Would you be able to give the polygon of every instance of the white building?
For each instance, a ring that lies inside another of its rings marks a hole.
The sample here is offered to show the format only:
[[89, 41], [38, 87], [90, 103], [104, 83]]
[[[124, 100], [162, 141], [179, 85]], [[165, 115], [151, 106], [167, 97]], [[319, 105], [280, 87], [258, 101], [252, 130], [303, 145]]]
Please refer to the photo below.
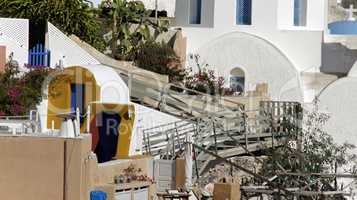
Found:
[[28, 40], [29, 36], [29, 24], [28, 20], [24, 19], [18, 19], [0, 18], [0, 46], [6, 46], [6, 53], [7, 59], [13, 53], [13, 59], [19, 63], [19, 66], [23, 66], [28, 63], [28, 58], [29, 44]]
[[[49, 22], [46, 26], [46, 32], [43, 46], [50, 53], [46, 55], [49, 62], [46, 62], [47, 66], [53, 68], [60, 66], [64, 68], [77, 67], [85, 68], [97, 75], [96, 81], [100, 80], [109, 83], [104, 85], [99, 96], [101, 96], [101, 102], [105, 99], [112, 102], [126, 104], [135, 106], [135, 119], [133, 124], [132, 137], [130, 145], [130, 155], [137, 154], [141, 152], [142, 136], [142, 130], [178, 121], [179, 119], [156, 110], [137, 104], [130, 102], [129, 97], [129, 88], [119, 75], [119, 73], [112, 68], [103, 64], [85, 50], [77, 43], [57, 28]], [[13, 55], [13, 59], [19, 63], [19, 67], [23, 69], [24, 66], [29, 63], [29, 49], [32, 49], [29, 46], [31, 34], [29, 34], [29, 20], [25, 19], [16, 19], [0, 18], [0, 46], [5, 46], [6, 50], [6, 56]], [[45, 132], [50, 130], [48, 127], [47, 119], [49, 115], [48, 110], [48, 99], [43, 98], [38, 108], [41, 131]], [[117, 78], [112, 79], [113, 75]], [[34, 60], [40, 60], [38, 57]], [[41, 64], [45, 62], [37, 62]], [[104, 93], [108, 93], [107, 97]], [[119, 98], [111, 98], [116, 96]], [[117, 88], [116, 91], [112, 88]]]
[[[275, 100], [286, 100], [299, 101], [308, 103], [318, 96], [320, 109], [330, 114], [331, 118], [326, 125], [326, 131], [334, 137], [337, 142], [342, 143], [347, 141], [356, 145], [356, 138], [357, 124], [353, 121], [357, 120], [356, 102], [357, 84], [357, 64], [353, 65], [357, 59], [357, 21], [344, 21], [352, 18], [348, 11], [340, 7], [335, 0], [181, 0], [176, 2], [176, 11], [175, 26], [182, 29], [184, 35], [187, 39], [187, 54], [199, 54], [202, 61], [209, 64], [216, 70], [218, 74], [224, 76], [228, 86], [235, 86], [237, 81], [244, 85], [245, 90], [258, 83], [268, 83], [271, 97]], [[340, 79], [333, 75], [324, 74], [327, 73], [348, 76]], [[334, 21], [339, 21], [334, 26], [337, 30], [330, 30]]]
[[[167, 13], [167, 17], [174, 17], [175, 15], [175, 4], [176, 0], [139, 0], [145, 5], [146, 9], [153, 10], [154, 10], [157, 8], [158, 11], [166, 11]], [[128, 0], [131, 1], [136, 1], [134, 0]], [[179, 1], [181, 0], [177, 0]]]
[[226, 78], [226, 83], [230, 82], [230, 77], [234, 77], [234, 69], [242, 69], [245, 75], [245, 89], [255, 84], [264, 82], [269, 84], [270, 94], [274, 99], [297, 100], [302, 100], [303, 94], [300, 78], [301, 72], [318, 72], [321, 65], [321, 49], [323, 38], [323, 32], [325, 28], [325, 0], [270, 0], [266, 1], [256, 0], [227, 0], [223, 1], [213, 0], [181, 0], [176, 2], [176, 13], [175, 26], [182, 28], [184, 34], [187, 38], [187, 54], [199, 54], [203, 60], [213, 66], [219, 74]]

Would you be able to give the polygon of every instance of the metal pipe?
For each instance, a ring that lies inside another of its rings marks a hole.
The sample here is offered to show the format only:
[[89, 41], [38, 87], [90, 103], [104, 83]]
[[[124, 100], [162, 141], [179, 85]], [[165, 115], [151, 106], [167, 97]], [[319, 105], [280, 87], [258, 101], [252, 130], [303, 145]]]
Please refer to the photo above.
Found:
[[87, 123], [86, 132], [89, 133], [90, 133], [90, 127], [91, 113], [91, 106], [89, 105], [88, 104], [86, 117], [87, 119]]

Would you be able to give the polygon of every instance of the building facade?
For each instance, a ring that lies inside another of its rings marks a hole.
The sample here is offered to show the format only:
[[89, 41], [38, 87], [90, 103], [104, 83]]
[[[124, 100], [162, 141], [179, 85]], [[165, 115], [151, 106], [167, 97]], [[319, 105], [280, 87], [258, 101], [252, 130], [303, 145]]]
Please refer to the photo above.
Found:
[[264, 82], [269, 84], [271, 95], [274, 99], [293, 100], [303, 100], [303, 93], [300, 78], [300, 72], [318, 72], [321, 65], [321, 48], [323, 40], [323, 33], [326, 26], [325, 21], [325, 0], [271, 0], [267, 1], [255, 0], [227, 0], [223, 1], [211, 0], [182, 0], [176, 2], [175, 26], [182, 28], [184, 36], [187, 37], [187, 54], [199, 54], [202, 60], [210, 65], [221, 75], [225, 77], [227, 84], [236, 78], [233, 71], [242, 70], [245, 76], [245, 91], [256, 84]]

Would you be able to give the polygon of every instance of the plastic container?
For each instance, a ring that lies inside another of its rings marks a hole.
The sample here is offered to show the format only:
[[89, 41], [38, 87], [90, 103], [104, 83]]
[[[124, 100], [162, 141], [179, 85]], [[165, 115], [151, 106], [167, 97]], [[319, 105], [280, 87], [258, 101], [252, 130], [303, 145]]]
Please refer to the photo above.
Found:
[[101, 191], [92, 191], [90, 195], [90, 200], [107, 200], [107, 194], [105, 192]]

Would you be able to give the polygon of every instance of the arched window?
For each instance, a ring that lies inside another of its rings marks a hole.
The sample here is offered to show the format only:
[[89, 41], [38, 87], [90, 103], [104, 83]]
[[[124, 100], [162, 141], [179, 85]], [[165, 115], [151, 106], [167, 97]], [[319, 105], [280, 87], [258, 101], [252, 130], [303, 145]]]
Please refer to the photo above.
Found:
[[237, 68], [232, 69], [230, 73], [230, 88], [235, 92], [244, 92], [245, 84], [245, 73], [241, 68], [237, 67]]

